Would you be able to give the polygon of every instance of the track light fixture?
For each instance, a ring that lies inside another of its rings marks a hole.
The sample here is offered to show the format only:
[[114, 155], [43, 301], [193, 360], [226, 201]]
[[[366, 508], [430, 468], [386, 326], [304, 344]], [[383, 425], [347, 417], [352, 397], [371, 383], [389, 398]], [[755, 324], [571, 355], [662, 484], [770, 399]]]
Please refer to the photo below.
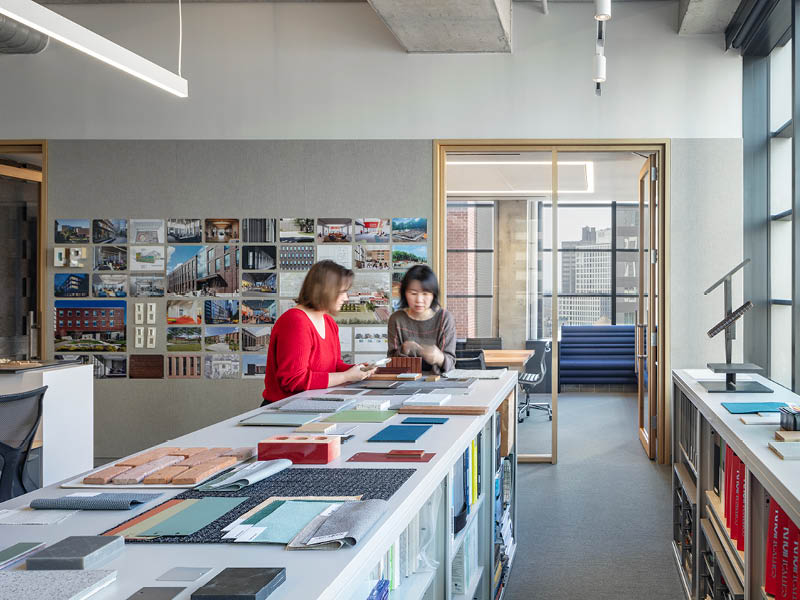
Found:
[[[592, 79], [595, 84], [595, 92], [599, 97], [602, 93], [601, 84], [606, 81], [606, 58], [604, 52], [605, 48], [606, 24], [606, 20], [597, 20], [595, 52], [593, 59], [593, 72]], [[596, 6], [600, 5], [602, 1], [598, 0]]]
[[611, 0], [595, 0], [595, 14], [594, 18], [598, 21], [607, 21], [611, 19]]

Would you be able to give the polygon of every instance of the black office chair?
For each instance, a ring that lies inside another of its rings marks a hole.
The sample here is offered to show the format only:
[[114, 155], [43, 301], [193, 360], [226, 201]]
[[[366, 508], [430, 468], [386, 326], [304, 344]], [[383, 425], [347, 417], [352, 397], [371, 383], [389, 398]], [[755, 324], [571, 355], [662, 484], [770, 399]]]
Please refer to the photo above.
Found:
[[48, 386], [20, 393], [0, 396], [0, 503], [35, 489], [33, 483], [24, 474], [24, 468], [32, 442], [41, 420], [43, 398]]
[[460, 356], [460, 354], [469, 354], [471, 351], [457, 351], [456, 356], [455, 369], [478, 370], [486, 370], [486, 365], [482, 350], [476, 351], [478, 352], [472, 351], [470, 356]]
[[534, 356], [525, 364], [525, 371], [519, 373], [518, 380], [518, 384], [525, 393], [525, 399], [518, 403], [518, 422], [522, 423], [525, 417], [530, 416], [530, 409], [546, 411], [550, 420], [552, 420], [552, 408], [550, 402], [531, 402], [530, 398], [530, 394], [534, 393], [534, 389], [544, 378], [547, 372], [546, 359], [546, 354], [551, 352], [551, 341], [534, 341], [530, 343], [530, 347], [535, 350]]
[[496, 337], [480, 337], [478, 338], [467, 338], [465, 342], [465, 349], [502, 350], [502, 338]]

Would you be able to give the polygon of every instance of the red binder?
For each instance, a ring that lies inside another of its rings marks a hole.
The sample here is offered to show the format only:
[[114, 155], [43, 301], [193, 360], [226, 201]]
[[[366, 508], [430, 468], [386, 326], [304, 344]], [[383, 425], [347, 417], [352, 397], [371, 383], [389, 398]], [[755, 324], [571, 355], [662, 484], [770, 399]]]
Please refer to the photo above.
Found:
[[779, 578], [775, 596], [776, 600], [790, 600], [791, 586], [791, 554], [790, 550], [791, 540], [791, 523], [786, 514], [781, 509], [779, 517]]
[[732, 508], [730, 530], [732, 540], [737, 541], [741, 527], [740, 519], [741, 509], [741, 497], [740, 493], [741, 487], [741, 470], [739, 465], [740, 461], [736, 455], [732, 453]]
[[732, 463], [732, 452], [729, 446], [726, 445], [724, 472], [724, 517], [726, 526], [730, 529], [732, 520], [731, 513], [731, 509], [734, 505], [731, 482], [731, 473], [733, 472]]
[[770, 498], [769, 507], [768, 528], [766, 550], [765, 581], [765, 590], [767, 594], [776, 596], [779, 578], [780, 554], [780, 541], [779, 518], [782, 511], [780, 507], [774, 498]]
[[791, 521], [790, 530], [790, 536], [791, 542], [790, 546], [791, 552], [791, 575], [790, 596], [791, 600], [800, 600], [800, 529]]
[[739, 473], [739, 488], [738, 492], [739, 498], [738, 505], [739, 509], [738, 520], [738, 528], [736, 540], [737, 550], [744, 551], [745, 543], [745, 538], [744, 531], [746, 519], [745, 513], [746, 507], [746, 469], [744, 463], [737, 457], [737, 465]]

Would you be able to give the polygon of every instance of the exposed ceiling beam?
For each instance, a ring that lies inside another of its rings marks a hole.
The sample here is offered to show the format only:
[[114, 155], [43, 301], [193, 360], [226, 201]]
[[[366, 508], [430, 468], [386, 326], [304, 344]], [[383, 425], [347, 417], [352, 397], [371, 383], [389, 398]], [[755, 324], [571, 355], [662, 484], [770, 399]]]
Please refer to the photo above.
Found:
[[2, 176], [29, 181], [42, 182], [42, 172], [31, 169], [15, 167], [3, 164], [0, 164], [0, 176]]
[[679, 0], [679, 34], [707, 34], [724, 33], [740, 2], [729, 0]]

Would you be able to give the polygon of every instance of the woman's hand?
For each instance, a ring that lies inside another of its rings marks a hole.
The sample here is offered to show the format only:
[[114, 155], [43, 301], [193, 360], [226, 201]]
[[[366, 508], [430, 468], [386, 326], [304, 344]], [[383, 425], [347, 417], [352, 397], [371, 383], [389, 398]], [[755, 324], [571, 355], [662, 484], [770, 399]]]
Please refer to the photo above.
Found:
[[444, 361], [444, 356], [441, 350], [434, 345], [420, 346], [420, 354], [427, 363], [431, 365], [441, 366]]
[[412, 357], [419, 356], [422, 351], [422, 346], [414, 341], [410, 340], [403, 343], [400, 350], [401, 354]]
[[359, 363], [344, 372], [347, 382], [356, 382], [361, 381], [373, 375], [378, 367], [372, 367], [365, 370], [364, 368], [367, 363]]

